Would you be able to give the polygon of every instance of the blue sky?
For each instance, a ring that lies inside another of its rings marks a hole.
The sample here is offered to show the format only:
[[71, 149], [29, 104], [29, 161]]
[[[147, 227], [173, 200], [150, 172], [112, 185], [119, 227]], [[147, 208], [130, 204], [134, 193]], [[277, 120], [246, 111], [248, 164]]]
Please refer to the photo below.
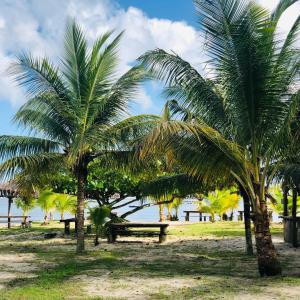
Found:
[[190, 25], [197, 26], [196, 21], [196, 15], [194, 9], [193, 0], [119, 0], [119, 5], [125, 8], [132, 6], [139, 8], [145, 12], [151, 18], [156, 18], [169, 19], [175, 21], [180, 21], [184, 20]]
[[[108, 30], [114, 29], [117, 31], [126, 30], [122, 42], [120, 52], [120, 73], [124, 72], [134, 64], [136, 58], [147, 50], [159, 47], [168, 51], [172, 50], [188, 61], [202, 73], [205, 57], [203, 50], [203, 42], [197, 31], [197, 20], [192, 0], [57, 0], [0, 0], [0, 134], [8, 134], [21, 133], [10, 121], [15, 112], [26, 100], [24, 92], [14, 84], [5, 71], [15, 56], [22, 51], [30, 52], [37, 56], [48, 56], [56, 63], [63, 47], [63, 35], [67, 17], [75, 17], [77, 21], [83, 28], [91, 44], [95, 38]], [[147, 83], [136, 98], [131, 110], [135, 113], [160, 113], [164, 100], [161, 96], [161, 86], [156, 83]], [[292, 23], [299, 11], [298, 7], [293, 7], [285, 18], [285, 23], [281, 25], [284, 32]], [[274, 7], [279, 0], [257, 0], [270, 8]]]
[[[34, 0], [26, 0], [13, 3], [9, 1], [0, 1], [0, 35], [2, 32], [2, 39], [0, 36], [0, 62], [1, 66], [0, 81], [0, 118], [0, 134], [12, 134], [21, 132], [11, 121], [14, 114], [26, 98], [23, 92], [13, 84], [11, 79], [7, 75], [6, 68], [17, 53], [23, 51], [30, 51], [40, 56], [45, 54], [56, 59], [59, 53], [59, 45], [62, 45], [62, 37], [66, 16], [75, 16], [88, 31], [96, 26], [102, 27], [106, 20], [109, 26], [127, 30], [131, 23], [127, 20], [134, 19], [133, 24], [138, 22], [139, 17], [146, 28], [148, 34], [159, 37], [159, 29], [152, 29], [156, 27], [175, 27], [171, 30], [175, 36], [181, 29], [176, 28], [176, 21], [180, 25], [187, 28], [196, 25], [196, 17], [194, 12], [192, 0], [142, 0], [125, 0], [113, 1], [101, 0], [97, 1], [89, 0], [76, 1], [66, 0], [61, 10], [65, 10], [65, 14], [56, 8], [60, 6], [60, 1], [55, 1], [46, 0], [38, 2]], [[160, 113], [163, 100], [161, 96], [161, 89], [158, 84], [147, 83], [142, 91], [141, 100], [131, 106], [133, 113]], [[141, 54], [143, 49], [147, 50], [147, 41], [138, 43], [141, 49], [137, 51], [137, 55]], [[162, 46], [154, 37], [152, 43], [149, 43], [149, 49]], [[124, 58], [126, 66], [133, 64], [133, 56]], [[87, 16], [79, 14], [84, 11], [94, 20], [86, 22]], [[100, 4], [95, 10], [99, 10], [98, 14], [93, 14], [93, 7]], [[51, 28], [54, 22], [47, 21], [47, 17], [55, 19], [55, 25]], [[171, 41], [168, 46], [169, 50], [173, 49]], [[135, 29], [139, 36], [139, 24]], [[162, 38], [166, 41], [167, 31]], [[181, 35], [186, 34], [183, 32], [179, 34], [179, 44]], [[15, 30], [9, 32], [11, 25]], [[142, 33], [137, 39], [143, 39]], [[134, 52], [131, 47], [127, 52]], [[96, 16], [100, 16], [98, 24]], [[123, 23], [117, 19], [124, 19]], [[152, 25], [146, 23], [154, 21]], [[164, 20], [160, 24], [159, 20]], [[90, 35], [94, 35], [93, 30]], [[44, 52], [39, 50], [44, 48]], [[190, 38], [194, 40], [195, 36]]]

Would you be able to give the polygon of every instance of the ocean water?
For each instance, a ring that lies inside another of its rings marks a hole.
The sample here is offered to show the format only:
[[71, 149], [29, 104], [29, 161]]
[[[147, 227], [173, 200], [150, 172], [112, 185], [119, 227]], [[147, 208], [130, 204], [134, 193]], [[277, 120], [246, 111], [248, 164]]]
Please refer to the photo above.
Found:
[[[159, 210], [158, 206], [152, 206], [143, 209], [131, 215], [126, 218], [130, 221], [145, 221], [154, 222], [159, 220]], [[180, 221], [184, 221], [185, 214], [183, 210], [196, 210], [195, 200], [190, 199], [186, 199], [180, 208], [178, 216]], [[39, 221], [43, 220], [44, 216], [43, 211], [37, 207], [29, 212], [29, 217], [30, 215], [32, 221]], [[0, 216], [7, 216], [7, 210], [8, 202], [6, 198], [0, 198]], [[16, 207], [13, 202], [11, 210], [11, 215], [22, 215], [22, 211]], [[243, 209], [243, 205], [242, 201], [241, 201], [238, 209], [234, 213], [234, 220], [238, 220], [238, 211]], [[126, 207], [116, 211], [119, 215], [134, 208]], [[198, 215], [190, 215], [190, 222], [198, 221]], [[54, 211], [53, 214], [55, 220], [60, 220], [60, 214]], [[273, 221], [276, 222], [280, 221], [277, 214], [273, 213]], [[88, 206], [91, 207], [98, 205], [94, 202], [88, 202]], [[65, 218], [75, 217], [74, 216], [66, 212]], [[86, 215], [88, 215], [88, 209], [86, 209]], [[167, 214], [167, 210], [165, 208], [165, 215]], [[124, 202], [129, 201], [125, 199]], [[134, 205], [135, 203], [131, 204]]]

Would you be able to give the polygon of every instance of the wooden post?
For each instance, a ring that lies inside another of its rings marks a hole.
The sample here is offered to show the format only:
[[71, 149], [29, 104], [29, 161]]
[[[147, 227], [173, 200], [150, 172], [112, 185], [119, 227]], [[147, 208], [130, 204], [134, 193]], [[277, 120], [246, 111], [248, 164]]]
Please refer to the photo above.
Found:
[[11, 205], [13, 201], [13, 199], [10, 195], [8, 198], [8, 228], [11, 228], [11, 217], [10, 219], [11, 211]]
[[90, 234], [92, 233], [92, 225], [90, 224], [88, 225], [87, 226], [87, 232], [85, 233]]
[[68, 221], [64, 221], [65, 225], [65, 230], [64, 231], [65, 235], [70, 235], [70, 222]]
[[167, 227], [165, 226], [161, 226], [160, 228], [159, 243], [162, 243], [166, 241], [167, 231]]
[[185, 219], [188, 223], [189, 219], [189, 213], [190, 212], [186, 211], [186, 215]]
[[292, 229], [293, 227], [292, 236], [292, 243], [293, 247], [297, 247], [298, 246], [297, 235], [297, 223], [296, 219], [297, 207], [297, 192], [296, 188], [293, 189], [292, 202]]
[[286, 186], [283, 190], [283, 216], [288, 216], [288, 192], [289, 190]]
[[202, 212], [199, 212], [199, 221], [202, 222]]
[[116, 235], [114, 231], [113, 227], [110, 226], [109, 229], [108, 238], [108, 242], [110, 243], [114, 243], [116, 240]]

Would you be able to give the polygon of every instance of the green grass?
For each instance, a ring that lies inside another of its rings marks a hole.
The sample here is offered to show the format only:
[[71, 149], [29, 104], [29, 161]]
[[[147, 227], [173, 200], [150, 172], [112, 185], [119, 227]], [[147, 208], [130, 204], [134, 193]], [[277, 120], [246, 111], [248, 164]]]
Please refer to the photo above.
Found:
[[[202, 237], [206, 236], [229, 237], [235, 237], [244, 236], [244, 226], [243, 222], [217, 222], [213, 223], [207, 222], [203, 222], [199, 223], [193, 223], [176, 226], [170, 228], [169, 234], [173, 235], [182, 236], [197, 236]], [[275, 223], [271, 225], [271, 230], [272, 234], [282, 234], [283, 230], [282, 228], [282, 224], [277, 224]]]
[[[85, 291], [86, 281], [74, 276], [85, 276], [100, 283], [104, 280], [110, 284], [112, 290], [117, 289], [121, 291], [133, 291], [145, 288], [148, 282], [154, 282], [152, 287], [144, 291], [149, 299], [233, 299], [242, 292], [251, 295], [253, 299], [258, 299], [258, 295], [264, 297], [265, 288], [274, 290], [276, 294], [276, 299], [286, 299], [280, 293], [280, 289], [296, 287], [300, 285], [300, 276], [289, 276], [262, 279], [258, 276], [256, 258], [247, 256], [241, 250], [227, 249], [221, 246], [224, 236], [227, 240], [233, 238], [233, 243], [239, 236], [243, 236], [243, 223], [225, 222], [223, 223], [197, 223], [170, 227], [169, 233], [171, 242], [166, 244], [148, 243], [118, 243], [111, 245], [103, 243], [101, 247], [93, 248], [91, 237], [87, 239], [89, 251], [84, 255], [79, 256], [74, 253], [75, 247], [75, 240], [71, 238], [65, 240], [55, 239], [47, 241], [43, 239], [42, 233], [62, 230], [61, 224], [54, 223], [47, 227], [42, 227], [38, 224], [33, 224], [33, 229], [0, 229], [0, 255], [10, 253], [31, 254], [35, 257], [33, 262], [39, 267], [32, 273], [37, 277], [31, 278], [18, 278], [9, 282], [6, 286], [5, 290], [1, 290], [0, 299], [7, 300], [94, 299], [102, 300], [123, 299], [131, 299], [127, 297], [88, 297]], [[171, 283], [160, 285], [162, 279], [172, 282], [172, 280], [184, 280], [188, 283], [177, 287]], [[286, 257], [281, 257], [285, 269], [292, 269], [295, 265]], [[214, 237], [216, 245], [214, 248], [206, 248], [208, 235]], [[271, 230], [277, 234], [281, 233], [281, 226], [276, 226]], [[187, 238], [179, 239], [183, 236], [190, 236], [191, 240]]]

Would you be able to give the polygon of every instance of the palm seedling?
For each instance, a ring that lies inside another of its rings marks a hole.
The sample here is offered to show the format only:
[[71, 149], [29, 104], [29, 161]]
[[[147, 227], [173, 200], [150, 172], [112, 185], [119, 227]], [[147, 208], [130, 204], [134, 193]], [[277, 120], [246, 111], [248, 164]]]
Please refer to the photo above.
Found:
[[92, 208], [94, 209], [90, 209], [90, 219], [92, 223], [95, 227], [95, 232], [96, 232], [94, 244], [95, 244], [95, 246], [99, 245], [99, 237], [105, 233], [105, 228], [104, 226], [107, 221], [111, 211], [110, 207], [108, 206], [103, 205], [103, 206]]

